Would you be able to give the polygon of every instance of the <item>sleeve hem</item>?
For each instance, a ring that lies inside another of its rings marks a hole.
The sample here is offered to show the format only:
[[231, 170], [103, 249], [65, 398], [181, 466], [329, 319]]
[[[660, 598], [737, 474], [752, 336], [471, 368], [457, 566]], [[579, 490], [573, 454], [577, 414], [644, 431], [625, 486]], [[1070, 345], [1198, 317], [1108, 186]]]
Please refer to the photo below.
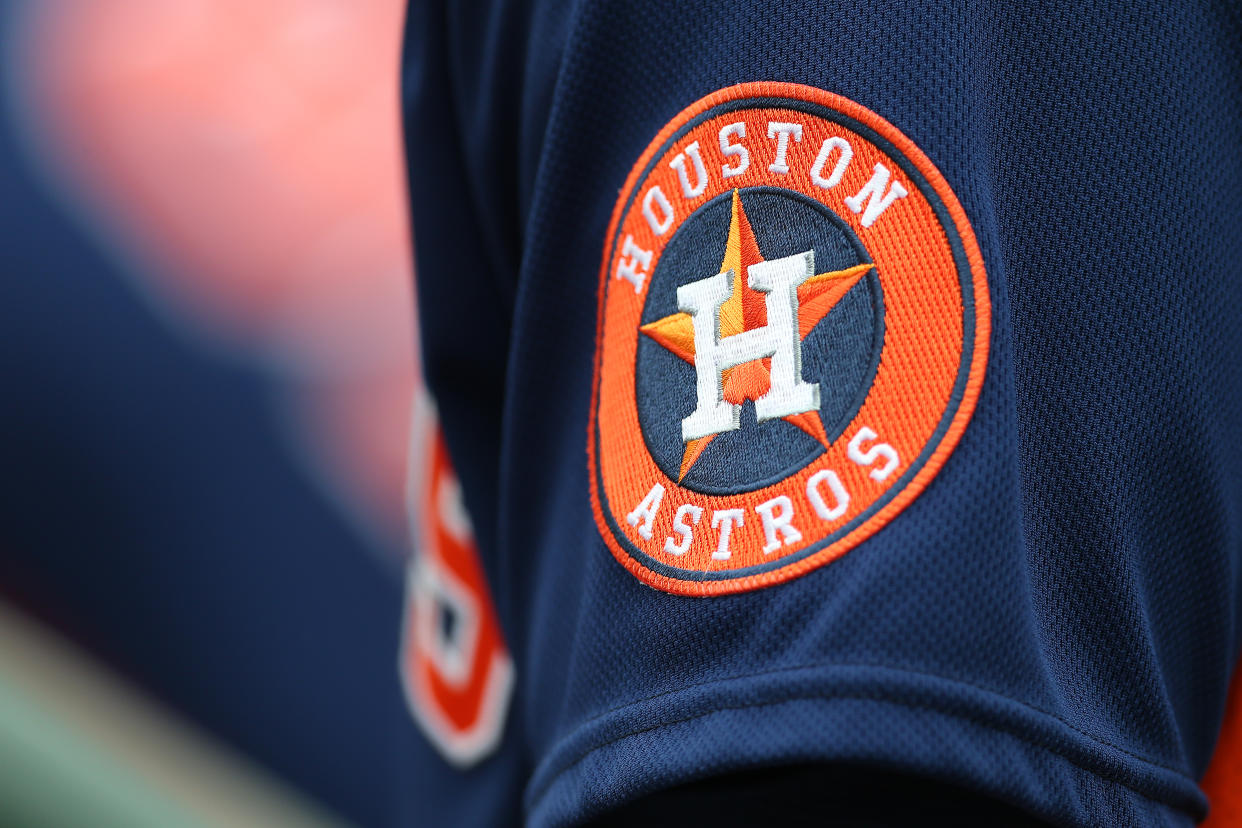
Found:
[[875, 666], [820, 665], [779, 670], [686, 688], [626, 705], [588, 720], [551, 749], [537, 768], [525, 797], [529, 824], [539, 827], [569, 824], [596, 815], [644, 794], [722, 772], [816, 761], [871, 765], [915, 774], [953, 784], [1005, 801], [1055, 823], [1074, 826], [1189, 826], [1206, 813], [1206, 801], [1192, 778], [1181, 771], [1090, 736], [1051, 713], [987, 690], [932, 675]]

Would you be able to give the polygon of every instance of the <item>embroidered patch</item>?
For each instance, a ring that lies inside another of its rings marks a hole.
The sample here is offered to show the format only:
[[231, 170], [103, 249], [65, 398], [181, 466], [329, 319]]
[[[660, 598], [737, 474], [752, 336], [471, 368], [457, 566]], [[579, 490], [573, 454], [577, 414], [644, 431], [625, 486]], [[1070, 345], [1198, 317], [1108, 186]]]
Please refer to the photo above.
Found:
[[990, 315], [984, 263], [965, 214], [942, 176], [914, 144], [879, 116], [847, 99], [809, 87], [780, 83], [751, 83], [724, 89], [690, 106], [665, 127], [634, 166], [615, 208], [603, 260], [589, 454], [592, 504], [601, 533], [617, 560], [648, 585], [687, 596], [739, 592], [788, 580], [835, 559], [880, 529], [924, 489], [951, 453], [973, 410], [986, 365]]

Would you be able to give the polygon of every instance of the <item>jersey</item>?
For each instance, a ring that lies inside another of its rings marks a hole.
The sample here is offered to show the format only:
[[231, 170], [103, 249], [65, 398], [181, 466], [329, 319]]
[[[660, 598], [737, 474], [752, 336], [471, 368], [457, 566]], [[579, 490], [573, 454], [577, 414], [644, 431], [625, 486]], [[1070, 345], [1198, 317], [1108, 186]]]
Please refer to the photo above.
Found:
[[[1205, 818], [1209, 803], [1199, 784], [1213, 754], [1238, 653], [1242, 443], [1242, 25], [1236, 3], [954, 4], [891, 2], [862, 5], [537, 1], [412, 4], [403, 81], [423, 360], [442, 443], [416, 490], [425, 526], [411, 585], [402, 667], [425, 737], [408, 745], [408, 804], [436, 824], [575, 825], [651, 801], [673, 787], [761, 777], [781, 768], [868, 769], [909, 775], [1005, 803], [1049, 825], [1186, 826]], [[729, 797], [706, 794], [695, 801], [699, 822], [728, 817]]]

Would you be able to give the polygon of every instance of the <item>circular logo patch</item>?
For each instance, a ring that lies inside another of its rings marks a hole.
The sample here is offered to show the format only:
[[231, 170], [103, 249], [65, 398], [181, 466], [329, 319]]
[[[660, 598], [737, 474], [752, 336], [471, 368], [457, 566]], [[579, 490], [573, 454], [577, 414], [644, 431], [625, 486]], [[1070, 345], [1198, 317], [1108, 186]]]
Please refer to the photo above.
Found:
[[602, 265], [598, 344], [589, 449], [592, 503], [599, 528], [616, 559], [648, 585], [679, 594], [706, 595], [744, 591], [787, 580], [835, 559], [882, 527], [924, 489], [952, 451], [973, 410], [986, 365], [990, 313], [984, 263], [964, 213], [942, 176], [916, 146], [883, 119], [854, 102], [810, 87], [780, 83], [750, 83], [719, 91], [684, 110], [657, 136], [633, 168], [615, 208]]

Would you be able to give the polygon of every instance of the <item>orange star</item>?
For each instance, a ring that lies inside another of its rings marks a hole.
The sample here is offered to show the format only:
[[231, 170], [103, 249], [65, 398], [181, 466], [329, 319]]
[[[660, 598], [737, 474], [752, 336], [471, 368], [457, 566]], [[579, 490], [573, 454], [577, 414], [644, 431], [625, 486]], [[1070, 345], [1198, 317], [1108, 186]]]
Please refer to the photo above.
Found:
[[[732, 293], [719, 312], [720, 338], [766, 326], [765, 294], [750, 288], [744, 276], [749, 266], [764, 261], [741, 203], [738, 190], [733, 191], [731, 220], [724, 259], [718, 272], [734, 272]], [[797, 288], [799, 335], [803, 340], [854, 285], [874, 266], [870, 263], [863, 263], [846, 269], [819, 274], [810, 278]], [[723, 371], [724, 399], [739, 406], [746, 399], [756, 400], [768, 391], [770, 384], [770, 357], [738, 365]], [[692, 318], [688, 313], [679, 312], [642, 326], [640, 330], [675, 355], [693, 365], [696, 357]], [[818, 410], [783, 417], [827, 447], [828, 441]], [[716, 435], [711, 435], [687, 442], [679, 474], [680, 482]]]

